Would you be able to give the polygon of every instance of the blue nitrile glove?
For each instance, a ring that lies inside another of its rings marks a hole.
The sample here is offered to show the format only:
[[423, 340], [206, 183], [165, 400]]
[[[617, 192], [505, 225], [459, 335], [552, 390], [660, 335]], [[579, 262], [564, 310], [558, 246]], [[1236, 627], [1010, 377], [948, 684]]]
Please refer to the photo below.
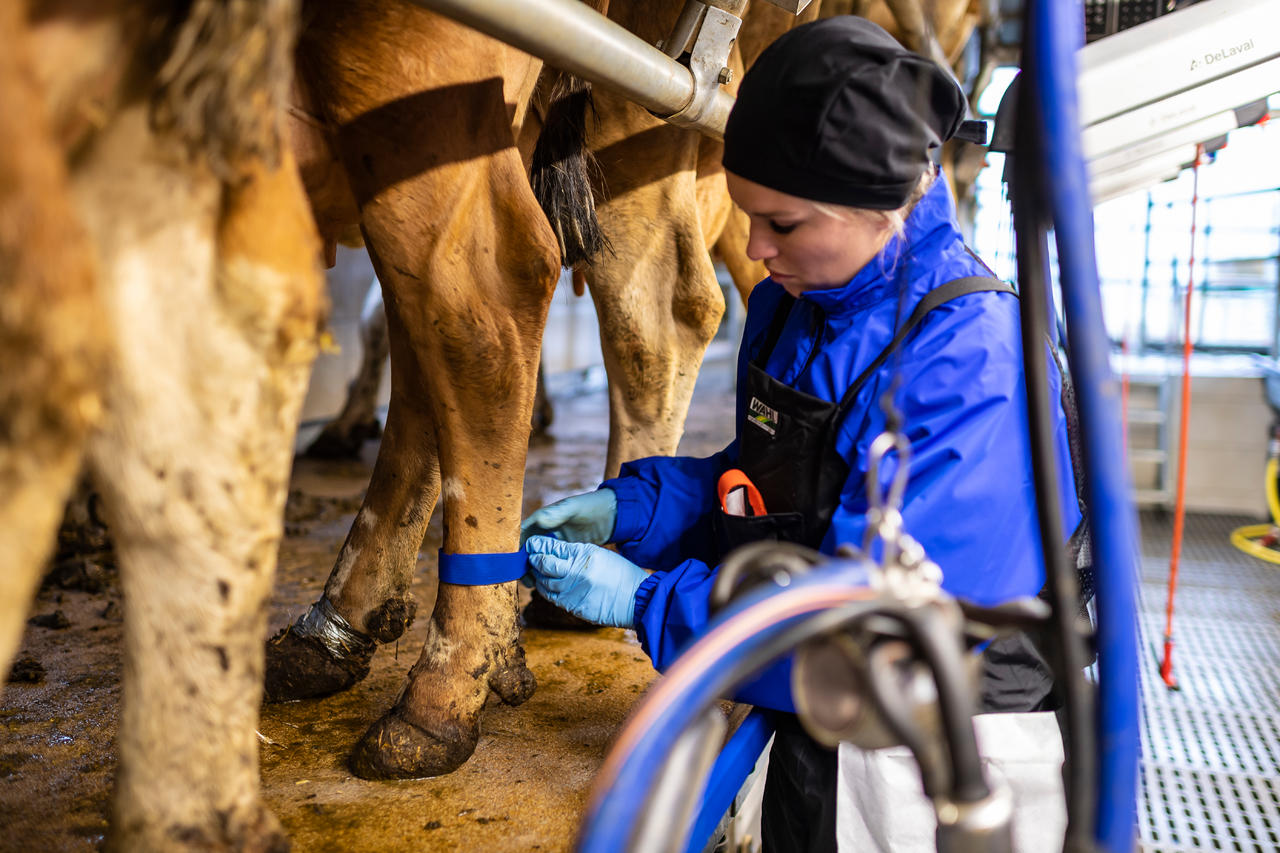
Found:
[[536, 589], [548, 600], [572, 614], [595, 624], [624, 628], [633, 628], [636, 591], [648, 575], [646, 571], [618, 554], [592, 544], [565, 542], [546, 536], [533, 536], [527, 540], [525, 547]]
[[601, 544], [608, 542], [613, 532], [617, 515], [617, 499], [612, 489], [601, 488], [596, 491], [568, 497], [536, 511], [521, 523], [521, 545], [531, 536], [546, 535], [570, 542], [582, 542]]

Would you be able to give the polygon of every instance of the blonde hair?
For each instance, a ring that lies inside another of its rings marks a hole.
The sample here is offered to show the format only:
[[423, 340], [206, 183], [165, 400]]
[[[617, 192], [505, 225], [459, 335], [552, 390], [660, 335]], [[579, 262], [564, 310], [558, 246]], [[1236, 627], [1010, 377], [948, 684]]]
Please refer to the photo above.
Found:
[[901, 236], [904, 232], [906, 220], [915, 206], [932, 186], [937, 177], [937, 169], [931, 168], [922, 173], [906, 202], [902, 207], [892, 210], [883, 210], [860, 208], [815, 201], [811, 202], [815, 210], [822, 214], [846, 221], [850, 221], [856, 217], [878, 220], [891, 232], [891, 236]]

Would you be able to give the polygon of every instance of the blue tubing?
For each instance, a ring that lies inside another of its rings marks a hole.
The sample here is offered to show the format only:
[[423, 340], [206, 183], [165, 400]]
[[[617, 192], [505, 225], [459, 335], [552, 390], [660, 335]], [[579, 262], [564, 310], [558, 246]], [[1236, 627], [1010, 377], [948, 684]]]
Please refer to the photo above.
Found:
[[[667, 757], [681, 734], [714, 703], [805, 639], [843, 622], [859, 608], [869, 608], [880, 601], [868, 587], [868, 564], [860, 560], [834, 559], [794, 578], [783, 590], [770, 584], [748, 593], [716, 617], [697, 641], [689, 645], [633, 711], [595, 779], [575, 849], [583, 853], [616, 853], [627, 849], [646, 811], [648, 792], [653, 790]], [[689, 797], [701, 797], [704, 792], [691, 781]], [[671, 831], [686, 832], [688, 827], [671, 827]]]
[[743, 721], [721, 752], [709, 774], [707, 789], [703, 796], [685, 849], [687, 853], [700, 853], [707, 847], [712, 835], [756, 764], [774, 731], [761, 708], [756, 708]]
[[1044, 130], [1045, 167], [1053, 176], [1047, 183], [1057, 245], [1060, 280], [1069, 337], [1069, 361], [1078, 396], [1097, 586], [1099, 695], [1098, 700], [1098, 771], [1095, 841], [1112, 853], [1130, 853], [1134, 849], [1138, 771], [1140, 706], [1135, 593], [1136, 527], [1120, 420], [1119, 389], [1108, 360], [1110, 347], [1103, 320], [1093, 240], [1092, 199], [1080, 141], [1075, 58], [1081, 30], [1081, 4], [1059, 0], [1032, 0], [1027, 11], [1034, 72], [1023, 92], [1035, 92], [1028, 100]]

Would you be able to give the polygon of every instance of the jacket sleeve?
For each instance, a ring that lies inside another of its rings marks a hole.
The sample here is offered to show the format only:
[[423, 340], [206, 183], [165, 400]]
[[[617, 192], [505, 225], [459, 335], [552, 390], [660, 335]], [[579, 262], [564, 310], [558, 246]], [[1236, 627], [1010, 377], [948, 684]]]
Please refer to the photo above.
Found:
[[720, 475], [738, 458], [736, 441], [724, 450], [709, 457], [650, 457], [623, 464], [619, 477], [601, 484], [614, 491], [617, 498], [617, 517], [611, 542], [617, 545], [619, 552], [635, 563], [648, 569], [667, 570], [691, 557], [713, 563], [717, 556], [710, 518], [718, 507], [717, 485]]
[[[1021, 378], [1021, 349], [1010, 312], [1017, 310], [1011, 298], [985, 294], [963, 298], [971, 302], [925, 326], [900, 363], [882, 372], [878, 385], [886, 389], [894, 372], [901, 373], [901, 387], [895, 397], [912, 449], [908, 482], [902, 506], [903, 527], [943, 570], [943, 587], [951, 594], [988, 605], [1038, 593], [1044, 582], [1027, 431], [1026, 401]], [[884, 428], [884, 416], [877, 404], [855, 409], [843, 428], [841, 453], [850, 461], [850, 472], [822, 549], [827, 554], [844, 542], [861, 548], [866, 528], [868, 453], [872, 441]], [[1064, 533], [1068, 536], [1080, 521], [1061, 406], [1053, 405]], [[880, 490], [883, 495], [898, 465], [894, 455], [880, 469]], [[1056, 395], [1060, 379], [1051, 367], [1051, 384]], [[872, 387], [867, 399], [877, 400], [881, 388]]]
[[[738, 443], [736, 439], [724, 450], [707, 458], [679, 457], [650, 457], [623, 464], [619, 476], [601, 485], [613, 489], [618, 501], [618, 514], [611, 542], [617, 545], [620, 552], [637, 564], [654, 570], [668, 570], [690, 557], [713, 565], [719, 560], [712, 527], [712, 517], [718, 508], [717, 484], [721, 474], [738, 463]], [[751, 292], [737, 364], [737, 388], [745, 388], [749, 359], [785, 292], [767, 279]], [[737, 423], [741, 424], [746, 406], [739, 393], [735, 408]]]
[[[644, 581], [637, 590], [635, 606], [635, 629], [642, 646], [658, 671], [664, 672], [687, 646], [704, 632], [710, 619], [709, 598], [715, 579], [715, 570], [702, 561], [690, 559], [665, 572], [656, 572]], [[795, 713], [790, 687], [791, 656], [769, 667], [738, 691], [733, 698], [740, 702]]]

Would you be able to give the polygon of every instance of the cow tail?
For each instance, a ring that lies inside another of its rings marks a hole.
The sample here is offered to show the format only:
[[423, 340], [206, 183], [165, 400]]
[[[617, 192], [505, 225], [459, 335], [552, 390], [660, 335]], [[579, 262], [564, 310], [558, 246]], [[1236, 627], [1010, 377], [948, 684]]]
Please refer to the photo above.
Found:
[[151, 105], [151, 122], [157, 130], [172, 132], [185, 142], [193, 154], [205, 156], [218, 178], [233, 182], [242, 178], [245, 160], [264, 160], [269, 167], [277, 166], [283, 138], [282, 118], [287, 104], [293, 69], [293, 49], [299, 25], [300, 0], [178, 0], [172, 4], [168, 25], [155, 44], [158, 67]]
[[544, 113], [544, 123], [534, 149], [530, 171], [530, 181], [534, 194], [557, 235], [563, 266], [571, 268], [590, 261], [609, 246], [597, 218], [593, 187], [599, 185], [597, 164], [586, 144], [587, 121], [595, 116], [590, 83], [565, 72], [547, 71], [556, 76], [550, 88]]

